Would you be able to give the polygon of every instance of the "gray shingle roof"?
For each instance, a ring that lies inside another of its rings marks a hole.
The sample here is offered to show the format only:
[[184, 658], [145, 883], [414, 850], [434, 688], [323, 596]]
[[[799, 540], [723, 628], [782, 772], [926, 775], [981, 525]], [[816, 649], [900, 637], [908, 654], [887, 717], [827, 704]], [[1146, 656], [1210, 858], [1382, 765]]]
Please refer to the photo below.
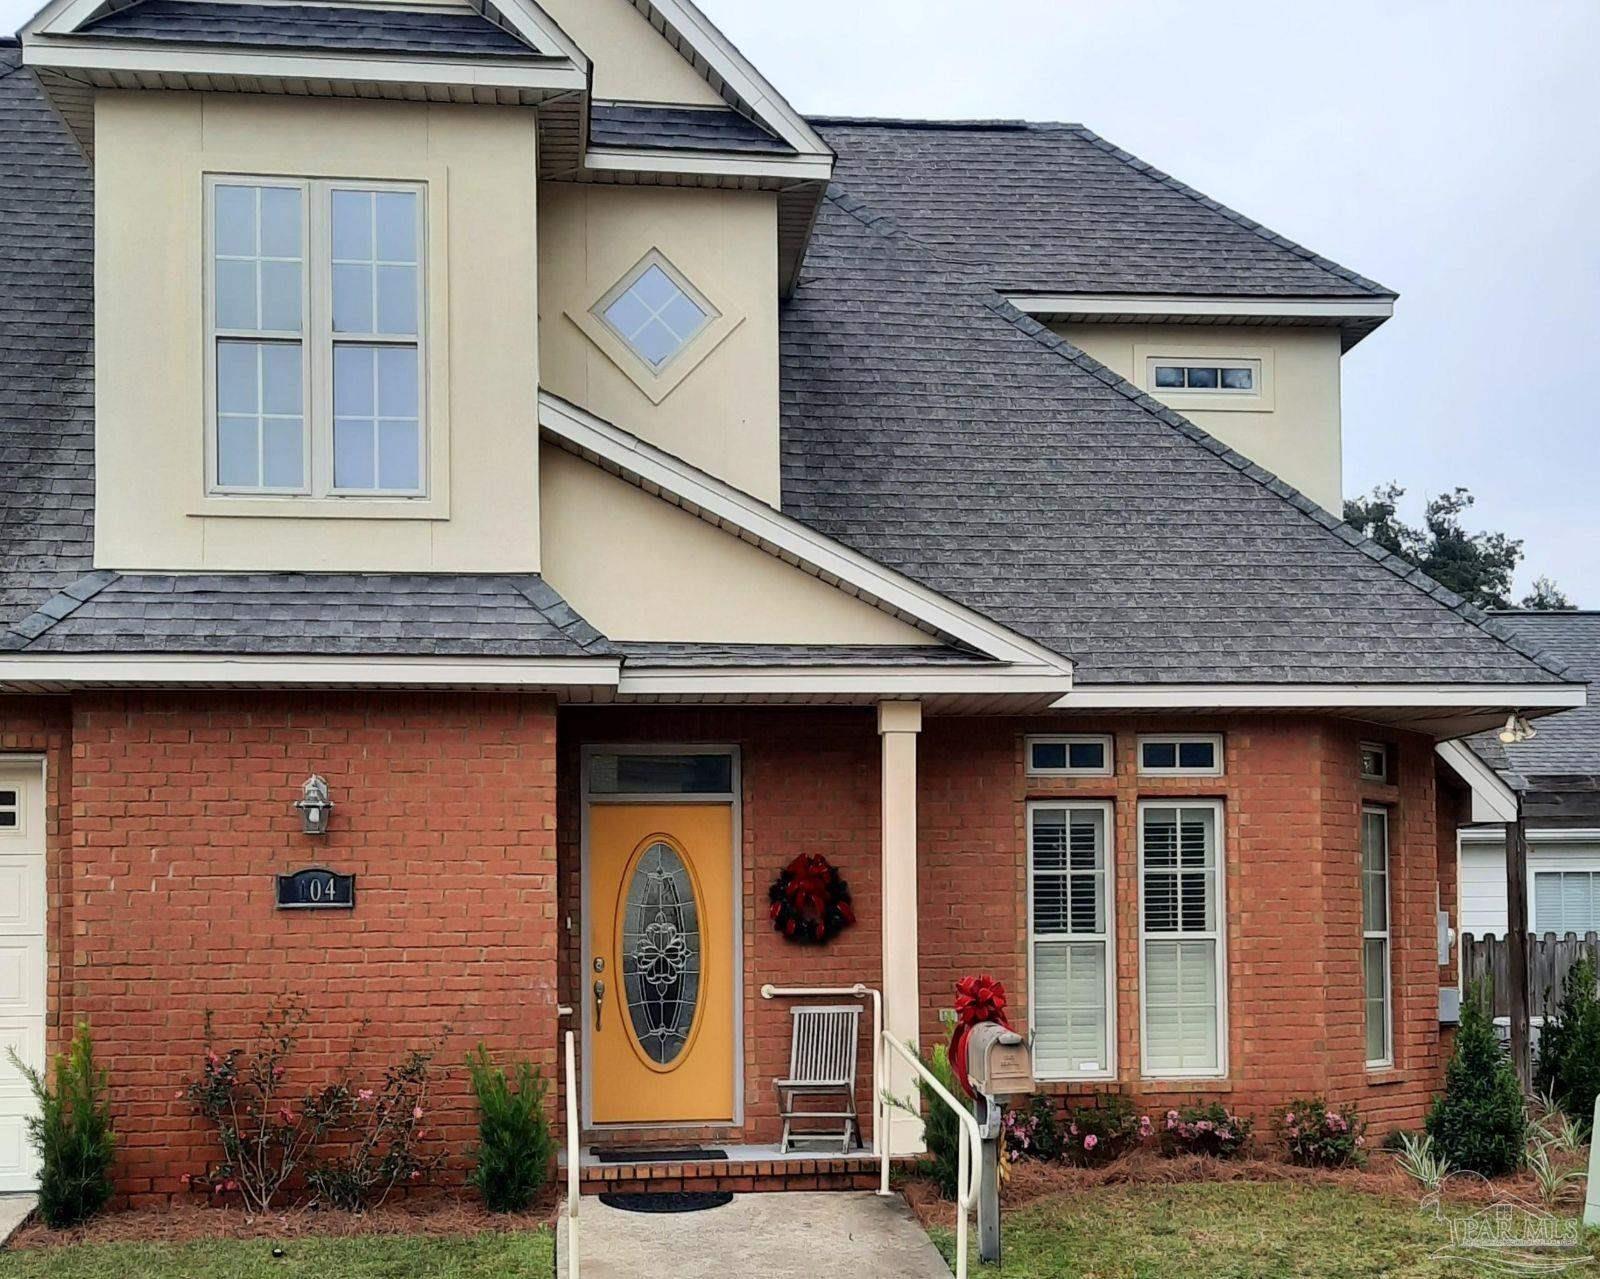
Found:
[[151, 653], [349, 656], [408, 655], [507, 657], [606, 657], [616, 650], [537, 575], [452, 576], [388, 574], [119, 574], [103, 571], [85, 576], [0, 636], [0, 650], [31, 653]]
[[1076, 124], [898, 122], [818, 119], [812, 122], [838, 154], [837, 181], [930, 249], [960, 262], [983, 266], [989, 284], [1007, 291], [1253, 296], [1393, 297], [1384, 287], [1293, 243], [1172, 178]]
[[836, 187], [822, 211], [802, 287], [782, 311], [783, 502], [787, 513], [1075, 660], [1079, 683], [1177, 682], [1549, 682], [1558, 677], [1495, 636], [1483, 615], [1371, 544], [1308, 500], [998, 299], [986, 268], [963, 269], [933, 254], [867, 205]]
[[734, 109], [704, 109], [650, 106], [631, 103], [595, 102], [591, 109], [590, 142], [601, 146], [659, 150], [684, 150], [793, 155], [793, 148]]
[[90, 170], [30, 75], [20, 67], [20, 49], [0, 41], [0, 475], [0, 618], [14, 617], [90, 570], [92, 558], [93, 472], [92, 347], [92, 190]]
[[146, 0], [113, 12], [84, 28], [81, 34], [97, 38], [200, 44], [253, 45], [322, 50], [527, 58], [540, 56], [542, 52], [475, 12], [448, 13], [312, 6], [215, 3], [204, 0]]
[[1541, 777], [1587, 776], [1600, 778], [1600, 612], [1534, 612], [1508, 611], [1495, 614], [1497, 621], [1531, 647], [1563, 665], [1578, 678], [1591, 680], [1590, 705], [1536, 721], [1537, 736], [1528, 742], [1506, 745], [1490, 732], [1470, 739], [1470, 745], [1491, 767], [1530, 783]]

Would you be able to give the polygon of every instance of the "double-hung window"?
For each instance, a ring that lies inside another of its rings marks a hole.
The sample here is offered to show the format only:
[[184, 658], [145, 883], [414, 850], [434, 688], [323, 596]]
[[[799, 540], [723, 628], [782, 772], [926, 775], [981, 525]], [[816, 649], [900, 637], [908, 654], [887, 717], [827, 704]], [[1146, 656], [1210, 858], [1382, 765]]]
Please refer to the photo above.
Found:
[[1167, 1078], [1222, 1076], [1226, 1071], [1226, 992], [1224, 933], [1224, 872], [1220, 804], [1209, 801], [1179, 804], [1147, 802], [1140, 805], [1140, 888], [1143, 1074], [1150, 1077]]
[[1366, 1058], [1369, 1067], [1385, 1067], [1393, 1062], [1390, 951], [1389, 823], [1387, 810], [1376, 807], [1365, 807], [1362, 814], [1363, 977], [1365, 1006]]
[[1554, 933], [1561, 937], [1570, 932], [1582, 937], [1591, 932], [1600, 931], [1600, 871], [1586, 870], [1540, 870], [1533, 875], [1533, 928], [1537, 934]]
[[419, 497], [426, 493], [426, 444], [423, 405], [424, 312], [424, 197], [418, 184], [217, 177], [208, 180], [210, 241], [209, 364], [212, 386], [208, 485], [218, 494], [323, 497]]
[[1035, 1070], [1043, 1079], [1110, 1077], [1115, 1071], [1113, 864], [1110, 804], [1101, 802], [1041, 803], [1029, 807], [1031, 976], [1030, 986]]

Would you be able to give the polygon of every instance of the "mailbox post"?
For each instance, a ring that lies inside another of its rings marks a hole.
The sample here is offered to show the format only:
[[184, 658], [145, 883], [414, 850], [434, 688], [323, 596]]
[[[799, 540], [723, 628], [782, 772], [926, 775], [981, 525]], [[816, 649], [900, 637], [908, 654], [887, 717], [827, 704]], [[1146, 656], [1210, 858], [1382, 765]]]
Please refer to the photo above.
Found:
[[997, 1265], [1001, 1260], [999, 1184], [999, 1158], [1005, 1098], [1032, 1093], [1034, 1086], [1030, 1048], [1021, 1035], [995, 1023], [986, 1023], [973, 1027], [968, 1044], [969, 1081], [976, 1096], [975, 1114], [982, 1138], [978, 1203], [979, 1251], [981, 1261]]

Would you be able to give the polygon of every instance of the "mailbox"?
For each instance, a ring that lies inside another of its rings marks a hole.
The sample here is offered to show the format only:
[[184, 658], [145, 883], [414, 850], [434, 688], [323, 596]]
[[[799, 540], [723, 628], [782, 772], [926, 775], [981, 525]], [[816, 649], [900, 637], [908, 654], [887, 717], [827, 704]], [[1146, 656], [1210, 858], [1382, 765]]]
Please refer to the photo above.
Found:
[[968, 1068], [971, 1085], [978, 1092], [992, 1098], [998, 1098], [1031, 1094], [1035, 1087], [1029, 1046], [1020, 1034], [994, 1023], [984, 1023], [973, 1028], [968, 1041]]

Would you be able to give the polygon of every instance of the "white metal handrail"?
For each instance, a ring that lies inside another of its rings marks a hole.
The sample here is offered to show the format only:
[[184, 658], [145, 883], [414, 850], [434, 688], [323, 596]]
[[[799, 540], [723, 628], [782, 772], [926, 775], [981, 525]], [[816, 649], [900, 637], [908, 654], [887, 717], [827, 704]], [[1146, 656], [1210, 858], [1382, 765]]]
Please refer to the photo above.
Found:
[[889, 1195], [889, 1148], [884, 1131], [887, 1121], [887, 1104], [884, 1098], [882, 1047], [882, 992], [861, 983], [846, 987], [780, 988], [767, 983], [761, 989], [762, 999], [830, 997], [870, 998], [873, 1012], [872, 1152], [880, 1160], [880, 1184], [878, 1194]]
[[[887, 1031], [882, 1031], [882, 1041], [911, 1065], [932, 1093], [952, 1109], [959, 1120], [961, 1137], [958, 1146], [957, 1219], [955, 1253], [955, 1279], [966, 1279], [968, 1271], [968, 1235], [969, 1215], [977, 1200], [978, 1188], [977, 1180], [981, 1172], [981, 1132], [972, 1110], [958, 1101], [931, 1072], [914, 1051]], [[888, 1146], [885, 1142], [883, 1160], [884, 1176], [887, 1177]]]
[[568, 1270], [569, 1279], [578, 1279], [580, 1266], [578, 1234], [578, 1222], [580, 1198], [580, 1158], [577, 1096], [575, 1089], [575, 1033], [569, 1029], [565, 1035], [565, 1059], [568, 1163], [567, 1176], [567, 1234], [569, 1265]]

